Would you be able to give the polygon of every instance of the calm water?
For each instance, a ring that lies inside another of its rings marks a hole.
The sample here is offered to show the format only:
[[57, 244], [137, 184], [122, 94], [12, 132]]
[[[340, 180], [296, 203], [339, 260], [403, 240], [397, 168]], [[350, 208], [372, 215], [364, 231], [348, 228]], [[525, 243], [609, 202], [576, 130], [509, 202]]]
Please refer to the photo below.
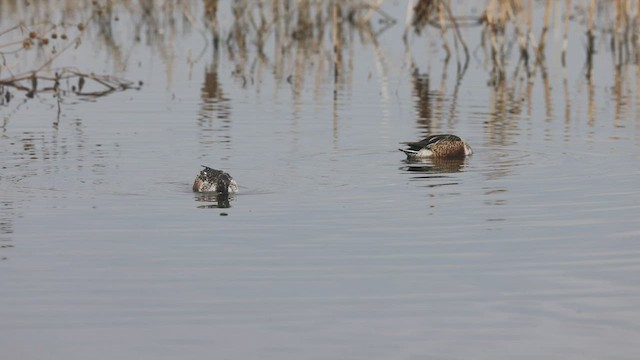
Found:
[[[410, 36], [408, 51], [401, 42], [406, 6], [390, 2], [383, 8], [400, 21], [373, 41], [355, 33], [344, 52], [344, 76], [334, 85], [332, 63], [315, 56], [305, 64], [289, 56], [279, 65], [271, 53], [263, 64], [252, 51], [243, 66], [224, 48], [216, 55], [210, 45], [211, 35], [181, 23], [169, 50], [131, 41], [134, 18], [122, 9], [115, 37], [124, 53], [114, 58], [100, 45], [86, 44], [60, 58], [60, 64], [145, 82], [142, 88], [95, 99], [69, 97], [64, 100], [60, 121], [56, 121], [56, 101], [44, 93], [29, 101], [21, 91], [0, 111], [5, 123], [0, 133], [0, 346], [5, 359], [355, 359], [638, 358], [640, 354], [640, 224], [640, 171], [639, 68], [630, 64], [616, 69], [605, 38], [599, 38], [592, 78], [585, 78], [583, 29], [573, 24], [566, 70], [560, 65], [561, 24], [552, 27], [545, 67], [530, 79], [513, 77], [517, 55], [511, 55], [507, 86], [490, 86], [490, 68], [480, 47], [479, 27], [464, 30], [472, 55], [466, 74], [457, 82], [455, 57], [446, 65], [438, 34]], [[420, 138], [428, 133], [454, 133], [468, 140], [476, 154], [462, 162], [406, 163], [397, 143]], [[241, 191], [225, 205], [191, 192], [190, 186], [202, 163], [227, 170], [237, 179]], [[229, 3], [222, 2], [219, 9], [222, 33], [231, 26]], [[88, 36], [99, 37], [97, 27]]]

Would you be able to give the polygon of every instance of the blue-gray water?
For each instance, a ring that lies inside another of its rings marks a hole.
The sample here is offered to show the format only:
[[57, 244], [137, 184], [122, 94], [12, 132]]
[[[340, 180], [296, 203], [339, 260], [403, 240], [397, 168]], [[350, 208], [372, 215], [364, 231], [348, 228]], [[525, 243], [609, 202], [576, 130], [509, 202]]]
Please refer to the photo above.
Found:
[[[5, 359], [493, 359], [499, 358], [632, 359], [640, 357], [640, 224], [640, 121], [638, 117], [640, 70], [631, 64], [616, 69], [604, 38], [599, 39], [592, 78], [585, 77], [583, 29], [573, 23], [566, 70], [560, 65], [561, 24], [554, 25], [544, 68], [528, 80], [509, 79], [508, 87], [490, 86], [490, 71], [479, 45], [479, 28], [464, 29], [473, 56], [464, 77], [457, 82], [455, 55], [446, 67], [438, 31], [410, 37], [408, 55], [401, 40], [406, 5], [389, 2], [383, 8], [400, 21], [372, 42], [352, 37], [352, 51], [345, 51], [343, 80], [334, 84], [332, 62], [319, 55], [303, 65], [289, 58], [281, 67], [274, 58], [246, 63], [244, 79], [239, 73], [237, 59], [224, 48], [215, 56], [209, 34], [179, 30], [171, 55], [143, 42], [126, 49], [125, 70], [96, 44], [83, 44], [66, 61], [87, 72], [118, 72], [127, 79], [144, 81], [142, 88], [93, 99], [66, 97], [58, 123], [56, 101], [45, 93], [29, 100], [17, 90], [11, 103], [0, 110], [5, 123], [0, 133], [0, 347]], [[421, 138], [427, 133], [455, 133], [469, 142], [476, 154], [461, 162], [406, 163], [397, 143]], [[212, 199], [192, 194], [191, 185], [202, 164], [226, 170], [239, 182], [240, 190], [223, 209]], [[120, 41], [126, 43], [129, 19], [122, 10]], [[229, 24], [229, 2], [220, 3], [222, 28]], [[509, 77], [518, 57], [512, 54]]]

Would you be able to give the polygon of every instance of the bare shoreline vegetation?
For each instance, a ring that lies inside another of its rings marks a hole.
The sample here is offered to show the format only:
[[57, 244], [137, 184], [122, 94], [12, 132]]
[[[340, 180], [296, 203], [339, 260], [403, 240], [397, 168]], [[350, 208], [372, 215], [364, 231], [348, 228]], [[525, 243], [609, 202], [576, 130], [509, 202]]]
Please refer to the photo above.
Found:
[[[398, 19], [384, 12], [384, 0], [268, 0], [239, 0], [228, 2], [209, 0], [184, 2], [176, 0], [98, 1], [0, 1], [0, 14], [16, 23], [0, 30], [0, 105], [5, 106], [22, 92], [24, 101], [43, 94], [51, 94], [58, 104], [58, 117], [65, 98], [73, 96], [98, 98], [114, 92], [140, 88], [143, 84], [118, 76], [126, 71], [128, 58], [133, 48], [146, 45], [170, 67], [175, 61], [172, 56], [182, 34], [194, 31], [202, 35], [203, 48], [188, 55], [190, 65], [196, 63], [212, 48], [215, 62], [222, 53], [234, 64], [233, 77], [247, 87], [266, 73], [272, 74], [277, 81], [291, 84], [294, 95], [300, 92], [306, 77], [311, 76], [316, 86], [333, 85], [337, 88], [349, 82], [354, 65], [351, 60], [355, 44], [363, 44], [372, 49], [373, 56], [383, 63], [385, 55], [377, 38], [391, 27], [402, 26], [407, 61], [415, 73], [414, 80], [415, 93], [420, 94], [421, 79], [411, 59], [412, 47], [425, 45], [410, 39], [428, 36], [439, 41], [446, 68], [452, 58], [458, 83], [462, 80], [473, 55], [467, 37], [480, 35], [481, 60], [489, 74], [489, 85], [503, 91], [517, 87], [518, 78], [530, 82], [540, 74], [542, 81], [546, 81], [546, 61], [557, 61], [566, 67], [566, 52], [570, 45], [584, 50], [584, 76], [590, 81], [597, 40], [608, 43], [617, 76], [624, 78], [623, 67], [640, 62], [640, 1], [622, 0], [615, 1], [493, 0], [461, 3], [448, 0], [415, 0], [407, 2], [405, 19]], [[67, 54], [87, 44], [101, 48], [113, 58], [113, 73], [96, 74], [93, 69], [80, 69], [66, 65], [75, 61]], [[560, 56], [547, 60], [546, 51], [552, 19], [561, 19], [562, 43]], [[569, 44], [569, 31], [579, 31], [583, 40], [580, 44]], [[218, 96], [217, 84], [208, 84], [212, 96]], [[469, 8], [478, 7], [470, 15]]]

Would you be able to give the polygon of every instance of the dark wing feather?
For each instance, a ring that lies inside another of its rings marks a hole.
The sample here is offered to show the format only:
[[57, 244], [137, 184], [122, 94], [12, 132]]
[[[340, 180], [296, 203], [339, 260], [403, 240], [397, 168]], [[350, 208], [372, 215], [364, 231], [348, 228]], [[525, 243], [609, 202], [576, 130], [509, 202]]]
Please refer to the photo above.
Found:
[[218, 192], [223, 193], [228, 193], [228, 188], [233, 178], [227, 173], [223, 171], [214, 169], [204, 165], [201, 165], [205, 168], [200, 172], [201, 179], [212, 184], [216, 184], [216, 188]]
[[443, 135], [433, 135], [429, 136], [422, 140], [417, 142], [405, 142], [401, 143], [408, 146], [410, 150], [415, 150], [417, 151], [423, 148], [431, 149], [430, 147], [439, 142], [444, 140], [449, 141], [460, 141], [460, 138], [454, 135], [445, 134]]
[[210, 181], [225, 173], [223, 171], [214, 169], [204, 165], [201, 166], [205, 168], [199, 173], [206, 179]]

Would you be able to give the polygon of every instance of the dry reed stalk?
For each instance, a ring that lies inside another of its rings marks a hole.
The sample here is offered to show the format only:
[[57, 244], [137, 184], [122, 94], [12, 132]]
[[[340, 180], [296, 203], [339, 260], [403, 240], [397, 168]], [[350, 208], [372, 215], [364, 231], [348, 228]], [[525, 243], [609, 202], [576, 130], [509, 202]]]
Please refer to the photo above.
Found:
[[445, 14], [444, 7], [444, 2], [439, 2], [437, 6], [438, 12], [438, 17], [441, 35], [443, 42], [443, 47], [446, 53], [445, 60], [443, 61], [447, 62], [450, 60], [451, 50], [448, 43], [447, 36], [447, 30]]
[[629, 48], [634, 45], [633, 33], [634, 23], [631, 19], [632, 15], [631, 4], [631, 0], [617, 0], [615, 8], [615, 20], [613, 32], [613, 49], [614, 53], [617, 53], [617, 61], [618, 65], [629, 62], [631, 59], [632, 49]]
[[540, 36], [540, 40], [536, 49], [536, 53], [538, 58], [544, 57], [544, 50], [546, 42], [546, 36], [548, 32], [551, 13], [551, 0], [546, 0], [545, 5], [545, 11], [543, 21], [543, 25]]
[[506, 0], [491, 0], [487, 5], [483, 14], [482, 18], [485, 30], [484, 33], [488, 35], [491, 46], [492, 76], [494, 82], [499, 82], [504, 80], [504, 63], [503, 59], [505, 55], [504, 50], [506, 46], [506, 39], [505, 34], [507, 21], [512, 18], [517, 12], [513, 7], [517, 3]]
[[408, 35], [414, 16], [414, 0], [410, 0], [408, 1], [407, 2], [407, 7], [405, 21], [405, 26], [403, 34], [403, 40], [405, 44], [405, 47], [408, 43]]
[[589, 0], [588, 12], [587, 17], [587, 33], [586, 64], [586, 72], [585, 74], [587, 78], [590, 78], [593, 65], [593, 56], [595, 52], [595, 45], [594, 24], [595, 6], [596, 8], [595, 0]]
[[[71, 68], [61, 68], [52, 76], [40, 74], [36, 71], [18, 76], [14, 76], [9, 79], [0, 80], [0, 85], [9, 87], [28, 92], [27, 97], [33, 97], [36, 93], [49, 92], [57, 93], [63, 90], [59, 88], [64, 80], [68, 84], [70, 80], [77, 79], [77, 87], [73, 85], [63, 91], [70, 92], [82, 96], [100, 97], [118, 90], [136, 89], [140, 86], [130, 81], [109, 75], [99, 75], [91, 73], [84, 73]], [[83, 91], [87, 79], [103, 86], [105, 90]], [[30, 86], [23, 85], [24, 81], [28, 81]], [[42, 86], [49, 83], [54, 83], [49, 86]]]
[[334, 69], [334, 83], [337, 85], [340, 74], [340, 70], [342, 66], [342, 56], [341, 49], [342, 45], [341, 41], [342, 35], [342, 31], [340, 25], [341, 12], [340, 5], [336, 2], [334, 2], [332, 8], [332, 33], [333, 37]]
[[563, 67], [566, 67], [566, 53], [568, 46], [568, 40], [569, 26], [570, 22], [569, 21], [571, 17], [571, 0], [565, 0], [565, 13], [564, 24], [563, 39], [561, 55], [561, 63]]
[[[623, 41], [621, 39], [623, 30], [624, 22], [622, 0], [617, 0], [614, 5], [614, 22], [612, 30], [611, 47], [612, 52], [614, 56], [614, 63], [619, 65], [622, 61], [622, 52], [621, 50]], [[615, 58], [617, 54], [617, 60]]]
[[204, 6], [204, 12], [206, 21], [211, 24], [214, 30], [214, 42], [219, 39], [219, 33], [217, 17], [218, 7], [218, 0], [203, 0]]
[[274, 21], [273, 31], [274, 33], [274, 63], [273, 68], [274, 78], [279, 81], [284, 77], [284, 65], [285, 59], [284, 54], [286, 41], [283, 28], [284, 26], [282, 19], [281, 7], [279, 6], [280, 2], [277, 0], [272, 0], [271, 5], [271, 11]]
[[[533, 31], [533, 0], [527, 0], [527, 9], [524, 13], [526, 19], [527, 29], [527, 34], [531, 34]], [[522, 6], [520, 5], [518, 9], [518, 10], [522, 10]]]
[[460, 77], [467, 68], [469, 60], [469, 53], [468, 48], [460, 31], [458, 25], [454, 16], [453, 15], [449, 5], [443, 0], [440, 0], [441, 4], [449, 17], [449, 19], [453, 26], [454, 31], [457, 41], [459, 41], [463, 49], [465, 56], [465, 60], [464, 65], [461, 69], [459, 60], [458, 63], [459, 67], [458, 68], [458, 73]]
[[357, 24], [359, 25], [363, 25], [369, 22], [373, 16], [376, 12], [383, 14], [385, 14], [380, 8], [384, 0], [375, 0], [375, 3], [366, 3], [362, 5], [369, 8], [368, 9], [366, 13], [362, 17], [358, 19]]
[[[520, 55], [526, 63], [529, 57], [528, 52], [528, 44], [529, 38], [528, 34], [530, 33], [531, 29], [532, 20], [531, 19], [531, 5], [532, 7], [531, 0], [527, 1], [528, 7], [527, 11], [518, 11], [516, 15], [513, 15], [514, 22], [514, 26], [516, 33], [516, 38], [518, 42], [520, 49]], [[519, 20], [521, 16], [525, 17], [526, 30], [522, 30], [522, 22]]]
[[[437, 18], [439, 14], [438, 4], [436, 4], [436, 0], [417, 0], [418, 2], [412, 7], [411, 12], [412, 13], [411, 24], [418, 35], [424, 27], [431, 22], [433, 18]], [[411, 5], [414, 2], [410, 2]]]
[[[99, 97], [117, 91], [141, 87], [132, 82], [109, 75], [100, 75], [82, 72], [69, 67], [62, 67], [54, 70], [50, 67], [56, 59], [73, 47], [77, 47], [82, 44], [81, 39], [85, 34], [85, 30], [88, 24], [93, 23], [100, 27], [101, 18], [109, 15], [111, 10], [108, 6], [102, 7], [95, 5], [91, 14], [86, 20], [74, 26], [79, 33], [69, 40], [65, 32], [59, 37], [66, 42], [59, 50], [52, 49], [51, 55], [44, 57], [43, 61], [33, 69], [19, 74], [13, 74], [10, 68], [6, 68], [11, 75], [0, 80], [0, 84], [3, 88], [3, 93], [10, 96], [6, 88], [11, 87], [17, 90], [26, 92], [27, 98], [33, 98], [37, 93], [52, 92], [58, 103], [58, 115], [60, 111], [60, 104], [63, 96], [71, 93], [81, 96]], [[49, 44], [49, 38], [54, 39], [59, 38], [55, 30], [59, 26], [68, 26], [66, 25], [56, 25], [49, 22], [43, 22], [38, 25], [30, 25], [47, 28], [43, 32], [29, 31], [30, 44], [34, 41], [38, 41], [41, 47]], [[84, 85], [88, 80], [103, 88], [86, 91]], [[9, 30], [19, 29], [23, 32], [28, 28], [24, 25], [20, 25]], [[25, 51], [29, 49], [25, 40], [19, 51]], [[77, 80], [77, 86], [69, 85], [72, 80]], [[68, 85], [62, 90], [62, 81]], [[24, 82], [29, 82], [29, 86], [24, 85]], [[1, 34], [7, 34], [6, 30]]]
[[[640, 23], [639, 19], [640, 15], [640, 1], [637, 1], [637, 6], [634, 19], [634, 25], [633, 32], [635, 55], [635, 62], [636, 64], [640, 63]], [[638, 89], [638, 87], [635, 88]]]

